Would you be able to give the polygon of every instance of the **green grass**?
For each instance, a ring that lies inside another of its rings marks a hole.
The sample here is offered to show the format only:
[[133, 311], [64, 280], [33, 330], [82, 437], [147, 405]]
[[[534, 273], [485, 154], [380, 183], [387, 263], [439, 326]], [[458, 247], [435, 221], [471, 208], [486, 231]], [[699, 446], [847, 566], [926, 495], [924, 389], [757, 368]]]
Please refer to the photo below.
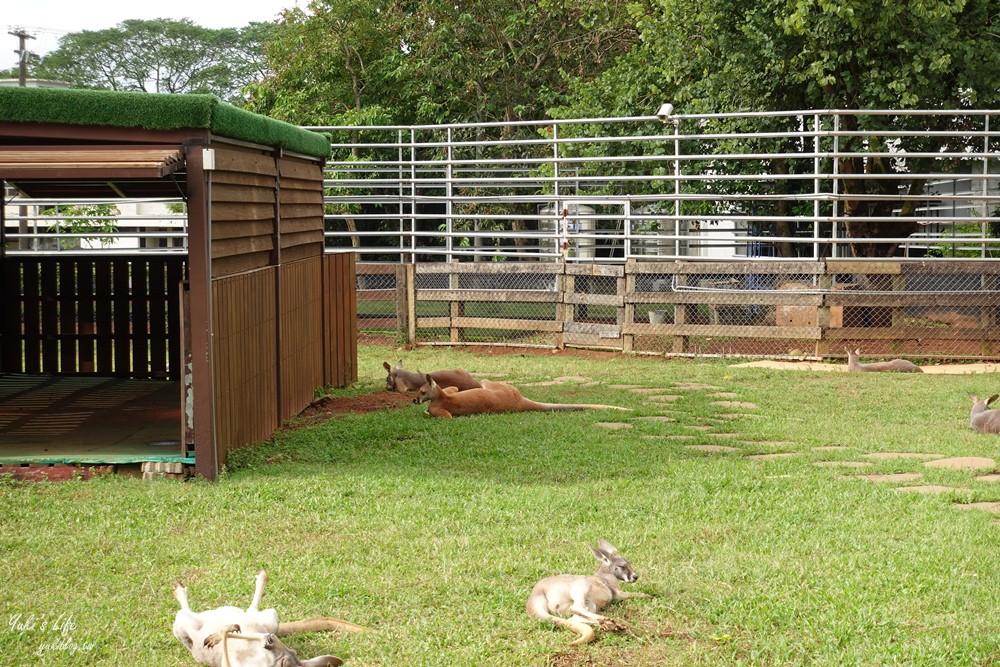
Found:
[[[171, 632], [174, 580], [185, 580], [195, 609], [249, 602], [255, 571], [266, 566], [272, 578], [266, 600], [284, 619], [331, 614], [375, 629], [364, 635], [308, 635], [289, 642], [306, 656], [332, 651], [354, 665], [980, 665], [1000, 662], [1000, 584], [997, 573], [1000, 528], [987, 512], [954, 510], [953, 501], [1000, 501], [1000, 484], [976, 481], [973, 473], [926, 469], [919, 460], [876, 461], [865, 472], [921, 472], [921, 483], [967, 487], [944, 497], [899, 493], [891, 485], [844, 478], [858, 471], [814, 466], [820, 460], [861, 460], [864, 452], [895, 451], [997, 457], [998, 438], [971, 433], [967, 425], [968, 394], [996, 391], [995, 376], [883, 375], [739, 369], [719, 362], [536, 354], [477, 355], [441, 348], [408, 352], [364, 345], [359, 352], [360, 382], [334, 395], [355, 396], [383, 390], [382, 362], [404, 358], [408, 369], [462, 366], [475, 373], [500, 373], [518, 385], [574, 374], [602, 382], [521, 388], [528, 397], [549, 402], [604, 402], [633, 407], [635, 417], [676, 410], [677, 423], [639, 421], [629, 430], [606, 430], [593, 423], [629, 419], [613, 412], [501, 415], [442, 420], [427, 418], [419, 406], [336, 418], [281, 432], [270, 442], [238, 452], [219, 483], [144, 482], [121, 477], [53, 484], [0, 483], [0, 612], [4, 665], [193, 665]], [[601, 536], [616, 544], [641, 575], [633, 589], [657, 594], [656, 599], [616, 602], [606, 612], [631, 628], [580, 648], [568, 647], [571, 635], [532, 620], [523, 611], [528, 591], [540, 577], [562, 572], [591, 573], [596, 564], [586, 547]], [[751, 416], [717, 425], [736, 439], [685, 429], [732, 409], [715, 406], [709, 390], [689, 391], [673, 406], [660, 406], [613, 383], [665, 388], [675, 381], [714, 384], [758, 405]], [[710, 455], [684, 448], [692, 442], [730, 444], [743, 440], [761, 441], [732, 454]], [[59, 639], [60, 613], [73, 642], [33, 655], [34, 647]], [[798, 451], [794, 458], [752, 462], [743, 454]], [[697, 434], [695, 442], [653, 437], [684, 433]], [[831, 444], [850, 449], [818, 452], [812, 448]], [[34, 628], [11, 625], [35, 617]]]

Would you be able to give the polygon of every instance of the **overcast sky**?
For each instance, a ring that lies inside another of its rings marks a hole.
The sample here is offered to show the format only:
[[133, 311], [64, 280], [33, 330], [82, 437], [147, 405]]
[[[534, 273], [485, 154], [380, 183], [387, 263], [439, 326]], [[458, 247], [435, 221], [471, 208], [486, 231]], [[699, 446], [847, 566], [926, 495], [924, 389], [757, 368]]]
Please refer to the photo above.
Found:
[[7, 69], [17, 64], [18, 39], [8, 34], [15, 28], [23, 28], [36, 37], [27, 42], [28, 50], [41, 55], [58, 48], [58, 39], [67, 33], [110, 28], [127, 19], [187, 18], [204, 28], [241, 28], [252, 22], [275, 20], [283, 9], [296, 6], [307, 7], [305, 0], [238, 0], [232, 3], [215, 0], [172, 0], [168, 3], [140, 2], [133, 0], [98, 0], [91, 2], [84, 0], [10, 0], [0, 15], [0, 24], [4, 29], [0, 43], [0, 69]]

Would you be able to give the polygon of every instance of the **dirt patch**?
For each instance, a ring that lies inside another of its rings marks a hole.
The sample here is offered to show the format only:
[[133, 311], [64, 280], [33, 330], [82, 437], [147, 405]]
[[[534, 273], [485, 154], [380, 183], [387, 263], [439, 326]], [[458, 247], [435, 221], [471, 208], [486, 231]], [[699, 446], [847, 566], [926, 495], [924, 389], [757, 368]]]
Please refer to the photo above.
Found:
[[[739, 368], [763, 368], [783, 370], [839, 372], [847, 372], [846, 364], [798, 361], [760, 360], [733, 365]], [[1000, 364], [994, 363], [971, 363], [969, 364], [945, 364], [925, 365], [920, 367], [925, 374], [943, 374], [954, 375], [992, 373], [1000, 372]]]
[[384, 391], [378, 393], [347, 397], [323, 397], [310, 404], [299, 416], [306, 419], [341, 414], [364, 414], [380, 410], [396, 408], [412, 403], [413, 395]]

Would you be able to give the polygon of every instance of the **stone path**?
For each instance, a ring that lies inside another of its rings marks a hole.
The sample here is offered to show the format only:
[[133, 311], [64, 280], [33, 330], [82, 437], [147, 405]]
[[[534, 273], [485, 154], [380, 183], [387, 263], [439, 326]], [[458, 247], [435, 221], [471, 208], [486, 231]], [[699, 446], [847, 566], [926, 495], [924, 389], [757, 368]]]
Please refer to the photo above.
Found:
[[[622, 384], [608, 386], [614, 389], [629, 390], [658, 406], [660, 414], [633, 417], [627, 422], [596, 422], [597, 427], [614, 430], [628, 430], [639, 424], [657, 429], [699, 431], [697, 435], [673, 432], [640, 435], [644, 439], [674, 441], [696, 441], [682, 446], [685, 451], [709, 455], [742, 455], [746, 460], [763, 462], [796, 458], [811, 453], [821, 454], [852, 451], [852, 447], [834, 444], [812, 447], [807, 451], [782, 451], [758, 454], [761, 448], [795, 448], [799, 443], [780, 440], [734, 440], [746, 434], [722, 430], [730, 421], [758, 417], [750, 412], [718, 412], [708, 416], [696, 417], [683, 406], [699, 391], [708, 399], [711, 406], [723, 409], [753, 410], [759, 406], [751, 402], [738, 400], [739, 394], [714, 385], [679, 382], [667, 388]], [[998, 467], [994, 459], [983, 457], [947, 457], [943, 454], [919, 452], [869, 452], [859, 454], [860, 460], [824, 460], [811, 462], [814, 466], [842, 470], [868, 468], [877, 463], [915, 461], [928, 470], [948, 470], [985, 473], [974, 477], [975, 481], [990, 483], [1000, 482], [1000, 472], [993, 472]], [[844, 479], [863, 480], [878, 484], [894, 484], [893, 490], [901, 493], [934, 494], [959, 494], [972, 492], [969, 487], [930, 483], [924, 484], [904, 484], [922, 479], [923, 474], [916, 472], [898, 472], [861, 474], [856, 473], [840, 476]], [[1000, 502], [954, 502], [953, 506], [965, 510], [975, 509], [1000, 514]], [[584, 377], [568, 376], [555, 381], [587, 381]], [[711, 439], [732, 439], [732, 445], [714, 444]], [[684, 423], [688, 418], [700, 423]]]

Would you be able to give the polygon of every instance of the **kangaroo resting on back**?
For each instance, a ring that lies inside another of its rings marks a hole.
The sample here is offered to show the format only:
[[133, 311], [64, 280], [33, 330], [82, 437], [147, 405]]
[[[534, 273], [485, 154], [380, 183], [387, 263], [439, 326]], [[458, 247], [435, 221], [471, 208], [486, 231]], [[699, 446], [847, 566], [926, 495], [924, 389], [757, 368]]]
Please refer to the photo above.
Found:
[[848, 356], [848, 371], [873, 372], [923, 373], [922, 369], [918, 366], [909, 361], [901, 359], [895, 359], [890, 361], [865, 364], [860, 362], [861, 349], [857, 349], [852, 352], [850, 349], [846, 349]]
[[245, 610], [230, 605], [194, 613], [189, 607], [186, 587], [178, 581], [173, 593], [180, 605], [173, 626], [173, 633], [191, 653], [194, 660], [211, 667], [329, 667], [343, 664], [339, 657], [324, 655], [300, 662], [294, 651], [282, 643], [278, 637], [305, 632], [340, 630], [359, 632], [367, 629], [348, 622], [333, 618], [316, 618], [294, 622], [280, 623], [275, 609], [259, 609], [267, 579], [266, 571], [262, 570], [257, 575], [255, 592], [249, 607]]
[[970, 416], [970, 426], [975, 431], [986, 434], [1000, 434], [1000, 410], [988, 408], [1000, 395], [993, 395], [987, 399], [983, 399], [971, 394], [969, 396], [973, 403]]
[[[597, 572], [591, 576], [562, 574], [541, 579], [533, 588], [526, 604], [526, 612], [534, 618], [552, 623], [559, 627], [570, 630], [580, 635], [571, 645], [579, 645], [592, 641], [595, 636], [594, 625], [606, 630], [619, 630], [624, 628], [598, 612], [614, 600], [633, 598], [650, 598], [654, 596], [646, 593], [621, 591], [619, 582], [633, 583], [639, 578], [628, 561], [621, 556], [616, 548], [601, 538], [598, 548], [589, 547], [601, 564]], [[572, 613], [568, 619], [562, 616], [568, 611]]]
[[593, 404], [558, 404], [540, 403], [524, 398], [516, 388], [505, 383], [484, 380], [481, 387], [462, 391], [452, 387], [441, 387], [429, 373], [425, 378], [425, 383], [420, 389], [413, 402], [417, 404], [429, 403], [426, 412], [432, 416], [449, 418], [477, 414], [543, 411], [569, 411], [593, 409], [611, 409], [624, 411], [629, 409], [617, 406]]
[[[386, 387], [388, 391], [395, 391], [401, 393], [418, 390], [425, 382], [425, 373], [407, 371], [402, 368], [402, 360], [399, 360], [395, 366], [390, 366], [388, 362], [384, 362], [383, 366], [387, 372]], [[432, 371], [430, 374], [439, 385], [446, 387], [456, 387], [459, 391], [481, 387], [480, 383], [463, 369]]]

